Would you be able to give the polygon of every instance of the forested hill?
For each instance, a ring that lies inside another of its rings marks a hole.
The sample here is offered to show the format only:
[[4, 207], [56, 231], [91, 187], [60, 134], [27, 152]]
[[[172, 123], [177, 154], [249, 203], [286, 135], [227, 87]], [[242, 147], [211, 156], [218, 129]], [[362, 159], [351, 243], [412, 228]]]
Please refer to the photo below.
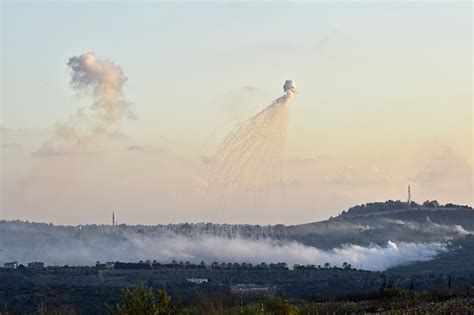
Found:
[[347, 244], [367, 245], [374, 244], [385, 245], [387, 241], [402, 242], [437, 242], [449, 240], [472, 234], [474, 230], [474, 211], [471, 207], [452, 204], [440, 205], [435, 201], [429, 201], [419, 204], [412, 202], [410, 206], [405, 202], [395, 201], [369, 203], [353, 207], [343, 212], [338, 216], [324, 221], [290, 226], [280, 225], [267, 226], [255, 225], [242, 225], [203, 223], [191, 223], [145, 226], [140, 224], [132, 226], [123, 224], [118, 226], [100, 225], [64, 226], [40, 223], [31, 223], [19, 221], [0, 221], [0, 242], [5, 246], [11, 245], [20, 246], [22, 241], [29, 242], [33, 239], [43, 239], [46, 243], [48, 238], [54, 239], [58, 238], [62, 239], [84, 237], [107, 238], [113, 233], [115, 239], [121, 235], [130, 234], [156, 236], [170, 233], [179, 235], [192, 237], [204, 235], [228, 238], [294, 240], [304, 244], [324, 249], [328, 249]]
[[427, 201], [422, 204], [414, 202], [409, 205], [405, 202], [391, 201], [377, 202], [356, 206], [344, 211], [338, 216], [324, 221], [286, 227], [287, 236], [309, 245], [325, 248], [332, 248], [340, 244], [355, 244], [362, 245], [377, 244], [382, 245], [388, 241], [403, 242], [440, 242], [454, 239], [474, 233], [474, 211], [472, 207], [452, 204], [441, 205], [436, 201]]
[[341, 212], [341, 216], [348, 218], [351, 217], [368, 216], [392, 214], [398, 212], [407, 212], [414, 213], [414, 211], [441, 211], [445, 213], [448, 211], [457, 211], [457, 215], [464, 210], [473, 210], [472, 207], [465, 205], [460, 205], [449, 203], [441, 206], [437, 200], [430, 201], [426, 201], [422, 204], [419, 204], [413, 201], [409, 204], [406, 202], [389, 200], [384, 202], [376, 202], [359, 205], [350, 208], [346, 211]]

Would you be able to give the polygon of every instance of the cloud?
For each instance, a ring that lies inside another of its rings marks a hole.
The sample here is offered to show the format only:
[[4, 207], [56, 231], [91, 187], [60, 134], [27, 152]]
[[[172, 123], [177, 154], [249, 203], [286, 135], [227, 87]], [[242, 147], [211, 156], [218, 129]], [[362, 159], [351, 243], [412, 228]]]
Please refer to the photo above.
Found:
[[20, 149], [21, 147], [22, 146], [18, 143], [12, 142], [8, 142], [10, 143], [6, 143], [2, 144], [2, 148], [5, 149]]
[[472, 179], [474, 174], [472, 164], [464, 157], [458, 153], [450, 146], [440, 144], [433, 151], [429, 152], [428, 157], [419, 163], [418, 170], [412, 178], [416, 191], [418, 191], [427, 198], [435, 198], [439, 200], [444, 200], [448, 202], [472, 203], [473, 199], [473, 183]]
[[60, 150], [56, 150], [52, 148], [41, 148], [37, 150], [32, 152], [31, 151], [31, 156], [40, 158], [59, 157], [65, 156], [66, 154], [65, 152]]
[[318, 162], [318, 158], [309, 157], [299, 156], [291, 156], [293, 157], [288, 157], [286, 160], [287, 163], [293, 164], [298, 166], [305, 165], [312, 165], [317, 163]]
[[130, 151], [144, 151], [144, 148], [141, 146], [135, 145], [131, 145], [126, 148]]
[[62, 157], [69, 158], [86, 158], [97, 157], [99, 153], [92, 151], [64, 151], [60, 149], [51, 148], [45, 147], [46, 148], [41, 148], [35, 151], [32, 151], [30, 155], [35, 158], [58, 158]]
[[248, 92], [255, 92], [259, 90], [257, 87], [250, 85], [246, 85], [242, 87], [241, 90]]
[[280, 51], [287, 52], [297, 52], [302, 51], [303, 47], [295, 43], [287, 41], [271, 41], [269, 42], [265, 42], [260, 44], [260, 48], [267, 51], [272, 52]]
[[326, 176], [325, 182], [328, 184], [338, 186], [350, 186], [373, 185], [383, 185], [389, 183], [393, 177], [392, 172], [388, 169], [382, 169], [376, 165], [372, 165], [370, 166], [356, 169], [351, 167], [346, 167], [337, 173]]
[[127, 147], [128, 152], [129, 151], [141, 153], [150, 154], [155, 154], [162, 153], [163, 151], [163, 149], [159, 149], [151, 148], [145, 146], [137, 145], [131, 145]]
[[211, 164], [213, 162], [213, 158], [208, 156], [201, 156], [200, 159], [201, 162], [206, 165]]
[[0, 133], [4, 134], [8, 134], [25, 135], [25, 136], [30, 135], [40, 135], [48, 131], [45, 129], [39, 129], [19, 128], [14, 128], [6, 127], [2, 124], [0, 127]]
[[305, 184], [301, 181], [297, 180], [282, 180], [278, 181], [275, 181], [274, 184], [275, 186], [280, 187], [297, 187], [302, 186]]
[[438, 185], [443, 183], [447, 184], [446, 179], [451, 178], [465, 181], [469, 176], [469, 180], [472, 173], [472, 168], [467, 161], [455, 152], [452, 147], [445, 145], [440, 145], [431, 155], [430, 157], [420, 169], [413, 179], [416, 181], [428, 185]]
[[326, 36], [316, 41], [316, 44], [314, 45], [314, 49], [318, 51], [321, 50], [322, 50], [328, 45], [330, 41], [329, 36]]
[[115, 130], [116, 131], [109, 132], [107, 136], [112, 139], [116, 139], [118, 140], [125, 139], [129, 138], [127, 137], [129, 136], [119, 131]]

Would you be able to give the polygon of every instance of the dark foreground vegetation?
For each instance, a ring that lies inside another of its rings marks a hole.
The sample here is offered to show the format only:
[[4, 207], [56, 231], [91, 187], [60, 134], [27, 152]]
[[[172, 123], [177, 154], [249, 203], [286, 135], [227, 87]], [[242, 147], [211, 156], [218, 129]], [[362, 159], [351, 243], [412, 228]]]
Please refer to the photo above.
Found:
[[[395, 288], [392, 282], [383, 284], [379, 290], [365, 293], [340, 296], [330, 299], [322, 299], [317, 296], [307, 299], [289, 299], [284, 296], [277, 296], [265, 294], [249, 294], [242, 291], [236, 292], [222, 292], [218, 294], [210, 294], [204, 291], [187, 301], [171, 296], [166, 289], [153, 289], [142, 285], [132, 288], [128, 287], [113, 291], [108, 302], [96, 301], [103, 304], [95, 310], [84, 308], [84, 304], [68, 304], [63, 300], [68, 298], [69, 292], [65, 292], [61, 297], [50, 292], [50, 296], [41, 296], [35, 309], [18, 309], [5, 307], [1, 314], [21, 314], [25, 313], [38, 314], [96, 314], [124, 315], [147, 314], [164, 315], [197, 314], [243, 314], [254, 315], [273, 314], [277, 315], [316, 314], [432, 314], [474, 314], [474, 288], [467, 286], [463, 288], [455, 288], [435, 289], [428, 291], [415, 291], [413, 287], [407, 289]], [[91, 301], [80, 301], [85, 304]]]
[[[17, 269], [0, 268], [0, 314], [268, 314], [346, 314], [350, 313], [407, 314], [474, 314], [474, 212], [472, 208], [450, 204], [443, 206], [434, 201], [410, 205], [397, 201], [388, 201], [384, 203], [372, 203], [351, 208], [337, 217], [325, 221], [295, 226], [241, 226], [206, 224], [187, 224], [160, 226], [92, 226], [70, 227], [21, 222], [0, 221], [0, 236], [3, 261], [32, 262], [43, 257], [43, 252], [68, 262], [67, 253], [88, 249], [97, 256], [111, 248], [127, 248], [128, 240], [144, 237], [154, 240], [170, 233], [190, 238], [208, 235], [229, 239], [236, 237], [251, 240], [268, 238], [280, 241], [296, 241], [306, 245], [329, 250], [348, 244], [367, 246], [371, 244], [385, 245], [387, 241], [424, 243], [439, 242], [446, 244], [447, 249], [432, 260], [397, 267], [381, 272], [359, 270], [347, 263], [337, 266], [325, 265], [288, 266], [284, 263], [274, 264], [227, 263], [215, 262], [210, 264], [173, 261], [165, 263], [157, 261], [98, 263], [96, 266], [81, 267], [63, 266], [32, 268], [20, 265]], [[143, 259], [130, 254], [131, 261]]]
[[[354, 312], [365, 313], [399, 311], [406, 314], [419, 312], [469, 314], [474, 312], [474, 274], [471, 269], [454, 270], [450, 264], [451, 255], [428, 262], [419, 263], [404, 267], [394, 268], [385, 272], [375, 272], [353, 269], [349, 264], [340, 267], [328, 266], [300, 266], [290, 270], [283, 264], [261, 264], [252, 266], [248, 264], [189, 264], [176, 262], [168, 264], [139, 263], [135, 264], [117, 264], [121, 269], [106, 269], [100, 264], [95, 267], [52, 267], [33, 269], [21, 266], [16, 269], [0, 269], [0, 314], [325, 314]], [[206, 279], [208, 282], [194, 283], [190, 279]], [[467, 238], [472, 247], [472, 238]], [[470, 265], [473, 261], [467, 261], [465, 265]]]
[[392, 287], [391, 284], [385, 284], [380, 290], [369, 295], [356, 295], [344, 297], [340, 297], [330, 301], [318, 301], [292, 300], [282, 297], [261, 296], [255, 295], [246, 304], [242, 293], [222, 299], [202, 296], [197, 299], [190, 305], [184, 305], [178, 300], [173, 301], [164, 288], [156, 292], [142, 285], [134, 289], [126, 288], [122, 290], [120, 302], [114, 306], [106, 305], [107, 311], [111, 314], [240, 314], [294, 314], [349, 313], [353, 312], [362, 313], [376, 313], [389, 312], [393, 314], [428, 312], [433, 313], [472, 313], [474, 309], [474, 299], [471, 292], [457, 289], [435, 290], [428, 292], [414, 292], [413, 289], [406, 290]]

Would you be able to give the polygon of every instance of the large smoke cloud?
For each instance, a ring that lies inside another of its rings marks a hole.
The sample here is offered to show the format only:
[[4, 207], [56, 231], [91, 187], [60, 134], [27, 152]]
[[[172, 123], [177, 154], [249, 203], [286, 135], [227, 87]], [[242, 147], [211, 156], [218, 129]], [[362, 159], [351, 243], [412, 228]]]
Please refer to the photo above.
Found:
[[77, 91], [86, 91], [92, 87], [95, 100], [90, 109], [97, 112], [101, 116], [101, 120], [108, 122], [115, 122], [121, 119], [127, 115], [131, 115], [127, 103], [122, 98], [122, 87], [127, 79], [120, 67], [106, 60], [99, 59], [92, 53], [88, 53], [80, 56], [75, 56], [69, 59], [68, 65], [72, 71], [71, 86]]
[[79, 94], [92, 94], [93, 102], [88, 108], [81, 108], [65, 122], [56, 124], [50, 139], [45, 142], [39, 150], [32, 152], [33, 156], [44, 157], [75, 154], [82, 154], [93, 149], [100, 141], [102, 136], [106, 134], [124, 118], [134, 118], [133, 114], [130, 109], [130, 105], [123, 97], [122, 88], [127, 79], [120, 67], [107, 60], [98, 58], [94, 53], [88, 53], [78, 56], [72, 56], [67, 64], [71, 70], [71, 87]]
[[415, 261], [430, 260], [439, 253], [446, 251], [446, 247], [441, 243], [397, 243], [389, 241], [384, 247], [375, 245], [367, 247], [355, 245], [346, 245], [330, 250], [323, 250], [296, 242], [284, 242], [268, 239], [260, 239], [228, 238], [204, 235], [192, 237], [168, 233], [157, 235], [144, 235], [137, 233], [128, 233], [115, 235], [111, 237], [97, 239], [78, 232], [77, 237], [56, 239], [52, 241], [48, 239], [42, 240], [37, 239], [23, 244], [4, 244], [4, 252], [1, 260], [14, 260], [18, 259], [23, 262], [35, 261], [58, 262], [62, 264], [79, 265], [90, 265], [97, 261], [120, 261], [135, 262], [141, 260], [156, 260], [169, 263], [173, 259], [198, 263], [202, 261], [209, 263], [214, 261], [223, 262], [250, 262], [256, 264], [262, 262], [286, 262], [290, 267], [296, 264], [307, 264], [322, 265], [327, 262], [340, 267], [343, 262], [351, 263], [354, 267], [372, 270], [383, 270], [398, 265]]

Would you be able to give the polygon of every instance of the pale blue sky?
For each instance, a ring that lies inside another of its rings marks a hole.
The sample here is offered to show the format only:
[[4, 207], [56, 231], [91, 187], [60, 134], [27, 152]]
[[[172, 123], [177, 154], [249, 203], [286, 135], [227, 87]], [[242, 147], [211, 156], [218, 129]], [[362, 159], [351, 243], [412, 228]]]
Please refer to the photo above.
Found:
[[[301, 91], [300, 103], [311, 107], [317, 97], [326, 96], [319, 89], [336, 90], [333, 81], [326, 87], [324, 81], [336, 78], [346, 93], [381, 80], [399, 82], [401, 75], [404, 80], [427, 79], [422, 71], [410, 68], [417, 65], [423, 68], [440, 67], [439, 71], [457, 71], [459, 60], [465, 62], [470, 49], [469, 32], [471, 10], [469, 4], [428, 4], [400, 3], [396, 4], [324, 3], [271, 3], [251, 4], [179, 3], [114, 4], [82, 3], [23, 3], [5, 2], [2, 11], [2, 59], [3, 115], [4, 123], [16, 127], [47, 127], [71, 112], [75, 107], [71, 105], [71, 92], [67, 84], [70, 77], [65, 64], [70, 56], [91, 51], [122, 66], [129, 80], [125, 89], [128, 98], [136, 104], [137, 114], [168, 115], [181, 116], [187, 124], [191, 118], [205, 119], [213, 114], [212, 101], [227, 91], [247, 85], [255, 86], [266, 93], [262, 100], [279, 92], [284, 78], [295, 78]], [[379, 80], [371, 80], [358, 70], [365, 66], [369, 75], [382, 63], [385, 68], [378, 68]], [[450, 69], [443, 69], [439, 57], [448, 59]], [[337, 114], [347, 111], [345, 105], [341, 105]], [[407, 72], [403, 74], [393, 68], [393, 64]]]
[[[299, 215], [293, 221], [310, 220], [314, 214], [307, 209], [320, 209], [318, 219], [352, 204], [383, 198], [403, 198], [406, 184], [430, 157], [415, 152], [435, 152], [439, 146], [462, 161], [463, 170], [454, 169], [435, 178], [439, 183], [463, 173], [472, 174], [472, 3], [393, 2], [233, 3], [141, 3], [47, 2], [22, 3], [2, 1], [1, 88], [2, 126], [13, 129], [49, 130], [56, 123], [65, 120], [80, 107], [90, 105], [90, 97], [75, 97], [69, 86], [70, 75], [66, 63], [71, 56], [92, 52], [121, 66], [128, 80], [124, 88], [125, 97], [133, 103], [137, 121], [123, 121], [120, 130], [138, 144], [152, 144], [158, 147], [172, 146], [179, 159], [197, 161], [203, 155], [211, 155], [217, 144], [235, 124], [260, 110], [282, 94], [283, 80], [294, 79], [299, 91], [290, 112], [287, 156], [305, 160], [327, 157], [330, 165], [321, 170], [288, 170], [291, 181], [304, 183], [297, 188], [298, 201], [291, 205]], [[421, 198], [435, 198], [441, 194], [445, 201], [472, 202], [469, 189], [448, 194], [445, 188], [426, 184]], [[372, 175], [365, 167], [392, 175], [385, 186], [377, 182], [372, 194], [367, 193], [365, 186]], [[350, 172], [352, 194], [341, 192], [341, 187], [325, 187], [332, 177], [345, 176]], [[4, 169], [25, 168], [16, 164], [19, 158], [3, 159]], [[30, 152], [42, 142], [38, 135], [25, 152]], [[313, 192], [322, 186], [329, 191], [316, 198]], [[165, 205], [175, 207], [170, 197]], [[182, 176], [182, 183], [190, 180]]]

